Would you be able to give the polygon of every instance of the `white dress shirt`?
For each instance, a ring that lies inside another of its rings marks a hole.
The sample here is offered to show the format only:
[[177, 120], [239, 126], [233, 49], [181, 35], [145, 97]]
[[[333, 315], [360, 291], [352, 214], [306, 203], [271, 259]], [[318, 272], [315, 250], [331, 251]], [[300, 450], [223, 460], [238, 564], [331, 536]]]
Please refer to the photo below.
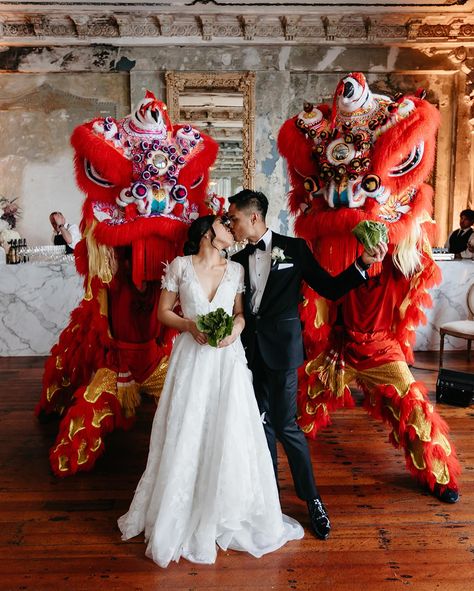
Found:
[[[77, 224], [73, 224], [65, 223], [64, 226], [65, 229], [70, 232], [71, 236], [71, 243], [67, 245], [73, 250], [77, 244], [82, 238], [80, 230]], [[55, 235], [62, 235], [59, 231], [58, 233], [53, 234], [53, 243]]]
[[249, 274], [251, 294], [251, 308], [254, 313], [258, 312], [264, 291], [269, 275], [271, 267], [272, 231], [268, 228], [264, 235], [257, 241], [264, 240], [266, 248], [265, 251], [256, 248], [254, 253], [249, 256]]
[[474, 250], [474, 233], [472, 233], [468, 241], [468, 248], [460, 253], [462, 259], [473, 259], [474, 261], [474, 252], [469, 251], [469, 247]]

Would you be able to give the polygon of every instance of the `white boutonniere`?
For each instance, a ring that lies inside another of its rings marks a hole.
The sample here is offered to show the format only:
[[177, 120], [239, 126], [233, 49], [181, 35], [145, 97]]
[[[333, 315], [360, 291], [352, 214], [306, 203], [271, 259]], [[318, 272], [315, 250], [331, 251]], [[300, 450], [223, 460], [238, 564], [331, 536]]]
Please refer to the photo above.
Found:
[[278, 263], [282, 263], [291, 260], [291, 258], [286, 256], [283, 249], [275, 246], [272, 250], [271, 253], [272, 265], [277, 265]]

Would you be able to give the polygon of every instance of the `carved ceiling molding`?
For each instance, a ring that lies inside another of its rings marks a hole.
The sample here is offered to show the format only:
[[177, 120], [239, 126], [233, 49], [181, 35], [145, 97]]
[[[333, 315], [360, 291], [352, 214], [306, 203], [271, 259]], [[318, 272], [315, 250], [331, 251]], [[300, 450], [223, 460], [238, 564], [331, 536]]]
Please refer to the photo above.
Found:
[[395, 14], [384, 14], [343, 16], [336, 14], [323, 16], [307, 14], [277, 15], [246, 14], [238, 15], [204, 14], [199, 16], [176, 14], [156, 14], [133, 12], [95, 14], [86, 12], [63, 14], [30, 14], [2, 13], [0, 8], [0, 41], [4, 43], [12, 42], [32, 45], [40, 41], [68, 44], [89, 39], [95, 42], [128, 44], [142, 41], [160, 44], [177, 41], [193, 43], [200, 42], [250, 43], [286, 42], [322, 44], [330, 42], [369, 43], [376, 41], [405, 43], [458, 42], [465, 44], [474, 44], [474, 14], [431, 14], [424, 17]]
[[454, 64], [458, 67], [458, 69], [466, 75], [466, 82], [463, 99], [470, 109], [471, 119], [469, 122], [473, 131], [474, 119], [474, 48], [459, 46], [455, 48], [431, 47], [420, 50], [426, 55], [430, 57], [444, 55]]

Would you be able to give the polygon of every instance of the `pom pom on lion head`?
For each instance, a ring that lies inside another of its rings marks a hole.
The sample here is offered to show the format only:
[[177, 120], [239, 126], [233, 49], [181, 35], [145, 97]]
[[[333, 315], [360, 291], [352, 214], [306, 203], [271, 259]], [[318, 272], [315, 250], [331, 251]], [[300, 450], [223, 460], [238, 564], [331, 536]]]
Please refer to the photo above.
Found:
[[110, 117], [98, 118], [77, 127], [72, 134], [71, 142], [75, 152], [75, 168], [78, 185], [87, 196], [83, 206], [82, 232], [86, 238], [89, 260], [89, 272], [100, 275], [91, 260], [103, 256], [92, 252], [98, 248], [109, 249], [114, 247], [131, 245], [133, 253], [133, 279], [139, 286], [143, 280], [158, 278], [162, 271], [162, 261], [176, 256], [186, 235], [188, 225], [198, 216], [208, 214], [216, 202], [207, 198], [209, 171], [217, 156], [218, 146], [213, 139], [189, 125], [172, 125], [165, 104], [148, 91], [145, 97], [130, 115], [120, 120]]
[[424, 247], [421, 240], [423, 223], [427, 230], [431, 222], [432, 200], [432, 189], [423, 183], [432, 169], [435, 155], [436, 135], [440, 120], [439, 111], [423, 98], [425, 93], [420, 92], [413, 96], [398, 96], [393, 99], [386, 96], [372, 93], [363, 73], [351, 73], [344, 77], [337, 86], [331, 105], [305, 102], [303, 111], [283, 124], [278, 135], [278, 149], [287, 162], [291, 186], [289, 197], [290, 210], [296, 216], [295, 232], [315, 244], [315, 237], [340, 234], [346, 237], [357, 223], [363, 220], [375, 220], [387, 223], [391, 245], [395, 245], [394, 262], [407, 277], [419, 266], [421, 252]]

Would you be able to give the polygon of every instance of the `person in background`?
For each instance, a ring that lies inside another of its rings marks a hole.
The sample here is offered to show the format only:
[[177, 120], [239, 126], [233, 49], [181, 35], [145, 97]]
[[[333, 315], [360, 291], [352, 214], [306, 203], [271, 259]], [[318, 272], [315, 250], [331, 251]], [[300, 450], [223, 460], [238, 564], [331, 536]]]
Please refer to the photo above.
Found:
[[474, 231], [470, 236], [468, 241], [466, 250], [461, 252], [460, 255], [462, 259], [470, 259], [474, 260]]
[[474, 210], [466, 209], [460, 212], [459, 229], [452, 232], [448, 239], [446, 246], [450, 253], [454, 253], [457, 258], [470, 258], [468, 257], [462, 257], [461, 253], [468, 250], [468, 243], [471, 236], [474, 232], [471, 226], [474, 224]]
[[79, 228], [76, 224], [69, 224], [62, 213], [57, 211], [50, 214], [49, 219], [54, 231], [53, 241], [54, 245], [66, 245], [66, 254], [69, 254], [73, 253], [75, 246], [81, 239], [81, 234]]

